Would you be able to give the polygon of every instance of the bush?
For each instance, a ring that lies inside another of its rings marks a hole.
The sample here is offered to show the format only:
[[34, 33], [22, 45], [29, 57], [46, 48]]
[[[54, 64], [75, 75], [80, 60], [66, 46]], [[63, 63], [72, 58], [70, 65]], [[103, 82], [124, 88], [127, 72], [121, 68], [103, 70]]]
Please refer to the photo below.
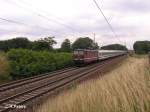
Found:
[[47, 51], [36, 51], [21, 49], [13, 49], [8, 52], [8, 57], [10, 61], [11, 69], [12, 67], [11, 73], [11, 77], [12, 75], [13, 79], [23, 78], [31, 76], [36, 75], [43, 73], [50, 72], [59, 69], [69, 66], [73, 64], [72, 59], [72, 55], [69, 53], [51, 53]]
[[134, 48], [136, 54], [147, 54], [150, 50], [150, 41], [136, 41], [134, 44], [133, 48]]
[[0, 52], [0, 81], [6, 81], [11, 79], [10, 74], [9, 76], [10, 70], [9, 61], [7, 59], [6, 55], [4, 53]]

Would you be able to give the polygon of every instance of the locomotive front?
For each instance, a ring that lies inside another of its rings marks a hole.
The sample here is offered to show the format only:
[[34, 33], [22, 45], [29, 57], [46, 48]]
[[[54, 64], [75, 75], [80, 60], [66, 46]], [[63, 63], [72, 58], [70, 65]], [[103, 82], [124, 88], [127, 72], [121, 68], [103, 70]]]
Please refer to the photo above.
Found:
[[79, 50], [75, 50], [73, 54], [73, 57], [75, 64], [80, 65], [82, 65], [85, 64], [83, 65], [91, 63], [98, 61], [98, 51], [96, 50], [92, 50], [78, 49]]
[[80, 65], [78, 64], [83, 64], [84, 62], [84, 51], [82, 50], [74, 50], [73, 55], [73, 59], [75, 63], [75, 64]]

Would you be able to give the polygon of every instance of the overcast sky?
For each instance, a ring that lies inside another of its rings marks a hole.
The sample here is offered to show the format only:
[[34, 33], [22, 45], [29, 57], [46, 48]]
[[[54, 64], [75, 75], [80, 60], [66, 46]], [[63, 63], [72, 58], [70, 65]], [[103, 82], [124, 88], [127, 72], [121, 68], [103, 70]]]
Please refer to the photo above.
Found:
[[[50, 36], [55, 36], [55, 38], [58, 43], [55, 47], [59, 47], [61, 42], [66, 38], [70, 39], [72, 42], [79, 37], [86, 37], [88, 36], [93, 39], [95, 33], [96, 40], [100, 46], [115, 43], [120, 43], [127, 46], [128, 48], [132, 48], [133, 43], [138, 40], [150, 40], [150, 21], [149, 23], [150, 17], [150, 0], [96, 0], [102, 9], [105, 15], [111, 24], [113, 28], [117, 35], [117, 37], [114, 36], [103, 17], [100, 13], [93, 1], [94, 0], [0, 0], [0, 40], [8, 39], [16, 37], [27, 37], [31, 40], [36, 40], [43, 37]], [[11, 20], [11, 22], [5, 21], [1, 19]], [[10, 23], [12, 22], [18, 22], [16, 23]]]

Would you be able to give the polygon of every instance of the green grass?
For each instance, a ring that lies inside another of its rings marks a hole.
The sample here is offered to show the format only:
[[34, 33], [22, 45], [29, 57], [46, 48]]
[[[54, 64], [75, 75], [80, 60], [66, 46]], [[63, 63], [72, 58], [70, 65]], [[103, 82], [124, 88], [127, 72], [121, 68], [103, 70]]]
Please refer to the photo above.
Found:
[[76, 89], [72, 89], [63, 93], [57, 97], [55, 98], [50, 98], [42, 105], [37, 108], [39, 109], [36, 108], [35, 112], [150, 112], [150, 70], [147, 58], [137, 58], [133, 57], [124, 61], [124, 63], [119, 67], [100, 78], [96, 80], [89, 81], [77, 86]]

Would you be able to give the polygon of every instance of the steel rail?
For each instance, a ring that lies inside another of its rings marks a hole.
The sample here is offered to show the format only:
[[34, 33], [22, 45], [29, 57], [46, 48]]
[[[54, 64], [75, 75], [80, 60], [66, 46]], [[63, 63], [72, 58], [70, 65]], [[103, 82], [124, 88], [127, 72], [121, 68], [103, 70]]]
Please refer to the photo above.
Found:
[[[11, 97], [8, 98], [0, 101], [0, 103], [4, 103], [1, 105], [3, 106], [10, 103], [15, 103], [16, 105], [21, 104], [24, 102], [28, 101], [34, 98], [53, 90], [63, 86], [75, 80], [79, 79], [84, 76], [87, 76], [93, 72], [95, 72], [102, 69], [102, 67], [107, 65], [111, 63], [111, 62], [116, 60], [120, 58], [116, 58], [111, 60], [105, 61], [99, 65], [95, 65], [94, 67], [94, 65], [90, 67], [84, 68], [84, 69], [88, 70], [83, 72], [79, 71], [82, 72], [77, 74], [77, 75], [72, 74], [70, 75], [66, 75], [65, 77], [61, 77], [61, 78], [50, 82], [47, 84], [43, 85], [39, 87], [35, 87], [35, 88], [22, 93], [20, 93]], [[1, 112], [3, 112], [9, 109], [4, 109], [0, 111]], [[21, 97], [19, 98], [20, 100], [17, 99], [17, 97]], [[99, 68], [101, 69], [98, 69]]]
[[22, 92], [13, 96], [0, 100], [0, 104], [6, 101], [15, 97], [23, 94], [28, 92], [33, 91], [42, 87], [46, 86], [50, 84], [52, 84], [56, 82], [60, 81], [66, 78], [68, 78], [79, 73], [81, 73], [85, 70], [90, 69], [92, 67], [96, 67], [97, 65], [98, 64], [88, 67], [82, 68], [79, 70], [73, 71], [73, 73], [67, 74], [69, 73], [65, 73], [60, 76], [55, 77], [55, 79], [51, 79], [48, 83], [49, 84], [45, 83], [44, 85], [40, 85], [31, 89], [24, 92]]
[[0, 93], [5, 91], [8, 90], [21, 86], [26, 84], [33, 83], [33, 82], [41, 80], [47, 78], [53, 77], [57, 75], [59, 75], [63, 73], [71, 71], [76, 69], [76, 67], [74, 68], [69, 68], [62, 70], [56, 71], [51, 73], [47, 73], [36, 76], [35, 76], [28, 78], [23, 79], [16, 81], [15, 81], [5, 84], [0, 85]]

